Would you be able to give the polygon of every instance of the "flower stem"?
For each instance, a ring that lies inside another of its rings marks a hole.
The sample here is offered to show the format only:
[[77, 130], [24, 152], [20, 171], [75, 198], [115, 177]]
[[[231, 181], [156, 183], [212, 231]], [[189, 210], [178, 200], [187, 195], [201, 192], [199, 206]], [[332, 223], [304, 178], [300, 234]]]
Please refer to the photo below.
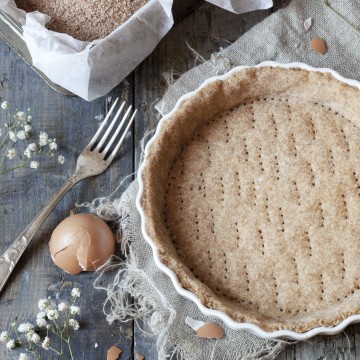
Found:
[[0, 161], [0, 169], [6, 157], [6, 155], [9, 149], [9, 141], [7, 144], [6, 150], [2, 156], [1, 160]]
[[[27, 159], [25, 160], [18, 165], [14, 167], [7, 170], [1, 171], [0, 170], [0, 175], [8, 173], [14, 170], [24, 166], [29, 160], [30, 159]], [[2, 162], [1, 160], [0, 165], [1, 167]]]
[[8, 140], [9, 135], [7, 134], [9, 133], [7, 133], [4, 138], [0, 145], [0, 150], [1, 150]]
[[72, 349], [70, 342], [70, 339], [66, 340], [66, 341], [68, 345], [69, 351], [70, 352], [71, 360], [74, 360]]
[[61, 334], [60, 339], [60, 349], [62, 355], [63, 353], [63, 338]]
[[35, 356], [36, 359], [41, 360], [41, 358], [37, 351], [35, 350], [29, 349], [27, 349], [25, 350], [31, 353]]
[[52, 328], [51, 332], [56, 335], [61, 339], [62, 337], [62, 335], [58, 333], [53, 329]]
[[61, 350], [61, 352], [60, 352], [55, 349], [51, 347], [49, 347], [49, 349], [56, 353], [58, 355], [63, 355]]

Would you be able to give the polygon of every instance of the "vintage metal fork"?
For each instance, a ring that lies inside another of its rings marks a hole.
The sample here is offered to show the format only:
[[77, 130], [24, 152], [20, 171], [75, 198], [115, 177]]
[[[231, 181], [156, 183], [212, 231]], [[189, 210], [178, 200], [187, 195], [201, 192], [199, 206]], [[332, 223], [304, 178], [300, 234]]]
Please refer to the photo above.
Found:
[[[131, 105], [125, 113], [115, 131], [112, 131], [116, 124], [125, 106], [125, 101], [119, 108], [109, 126], [105, 131], [108, 121], [115, 109], [118, 99], [115, 100], [103, 122], [92, 139], [79, 156], [75, 172], [55, 195], [11, 245], [0, 257], [0, 293], [18, 261], [32, 239], [51, 212], [65, 194], [76, 184], [83, 179], [103, 173], [108, 167], [115, 157], [124, 139], [134, 120], [136, 113], [136, 109], [133, 113]], [[126, 127], [117, 143], [115, 143], [116, 139], [120, 136], [120, 132], [127, 120], [128, 122]], [[105, 133], [100, 137], [101, 132]], [[113, 132], [112, 137], [108, 136]]]

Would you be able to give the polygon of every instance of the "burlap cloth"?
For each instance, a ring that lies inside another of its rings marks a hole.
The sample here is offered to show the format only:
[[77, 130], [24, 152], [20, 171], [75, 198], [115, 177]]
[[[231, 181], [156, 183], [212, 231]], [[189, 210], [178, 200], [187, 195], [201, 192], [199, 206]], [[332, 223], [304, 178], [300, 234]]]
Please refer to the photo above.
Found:
[[[150, 247], [142, 237], [140, 227], [140, 217], [134, 205], [138, 187], [136, 180], [120, 198], [110, 202], [101, 202], [102, 206], [96, 210], [106, 218], [119, 217], [123, 231], [122, 249], [126, 254], [126, 259], [121, 265], [115, 265], [117, 273], [113, 284], [103, 287], [108, 293], [108, 300], [105, 306], [108, 321], [142, 318], [147, 328], [156, 338], [159, 353], [158, 358], [163, 359], [168, 355], [178, 354], [179, 358], [199, 360], [220, 359], [273, 359], [284, 347], [286, 343], [266, 341], [246, 332], [237, 332], [225, 327], [226, 331], [225, 338], [217, 341], [200, 339], [194, 335], [194, 331], [185, 324], [185, 317], [189, 316], [197, 320], [220, 322], [216, 319], [204, 317], [194, 304], [178, 295], [168, 277], [158, 270], [153, 260]], [[360, 80], [360, 34], [354, 29], [360, 29], [360, 1], [330, 1], [331, 6], [347, 20], [346, 22], [320, 1], [312, 0], [294, 0], [285, 8], [278, 11], [254, 27], [228, 48], [212, 56], [210, 60], [205, 62], [184, 74], [180, 79], [170, 86], [162, 100], [157, 104], [156, 109], [163, 115], [169, 112], [182, 95], [197, 88], [206, 78], [223, 73], [236, 65], [251, 65], [267, 60], [273, 60], [284, 63], [297, 61], [307, 63], [315, 67], [328, 67], [338, 71], [342, 76]], [[328, 52], [323, 56], [309, 49], [310, 41], [317, 36], [324, 38], [328, 46]], [[307, 32], [304, 28], [304, 19], [313, 18], [313, 25]], [[129, 293], [135, 300], [135, 306], [129, 299]]]

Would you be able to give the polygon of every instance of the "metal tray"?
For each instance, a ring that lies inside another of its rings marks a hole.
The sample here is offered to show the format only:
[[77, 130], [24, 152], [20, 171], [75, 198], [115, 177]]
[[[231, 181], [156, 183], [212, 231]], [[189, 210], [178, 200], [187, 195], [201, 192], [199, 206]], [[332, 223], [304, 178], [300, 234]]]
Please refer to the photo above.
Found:
[[[74, 94], [53, 82], [43, 73], [33, 65], [31, 56], [23, 37], [23, 31], [21, 25], [15, 21], [12, 17], [0, 10], [0, 35], [4, 40], [27, 64], [54, 90], [62, 94], [70, 96], [74, 96]], [[175, 0], [173, 6], [173, 10], [175, 23], [179, 21], [186, 16], [202, 3], [203, 3], [203, 0]]]

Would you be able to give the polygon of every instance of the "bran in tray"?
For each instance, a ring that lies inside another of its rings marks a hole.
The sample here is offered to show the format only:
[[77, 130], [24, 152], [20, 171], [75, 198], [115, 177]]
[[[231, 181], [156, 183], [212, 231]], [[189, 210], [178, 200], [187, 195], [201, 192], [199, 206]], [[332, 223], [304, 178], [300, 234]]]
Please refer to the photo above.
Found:
[[335, 79], [332, 75], [304, 70], [263, 67], [239, 71], [226, 80], [211, 83], [185, 102], [161, 127], [157, 141], [152, 144], [145, 159], [146, 163], [142, 177], [145, 187], [142, 203], [147, 217], [147, 231], [154, 242], [162, 261], [176, 272], [182, 285], [196, 294], [206, 306], [223, 311], [239, 322], [251, 322], [267, 330], [287, 329], [302, 332], [321, 325], [334, 326], [347, 317], [360, 312], [360, 162], [359, 155], [360, 133], [360, 91]]
[[96, 0], [22, 0], [16, 0], [16, 5], [27, 12], [39, 11], [52, 17], [52, 21], [48, 24], [48, 28], [54, 31], [70, 35], [80, 40], [89, 41], [107, 36], [114, 30], [132, 16], [138, 9], [146, 4], [149, 0], [120, 0], [116, 1]]

